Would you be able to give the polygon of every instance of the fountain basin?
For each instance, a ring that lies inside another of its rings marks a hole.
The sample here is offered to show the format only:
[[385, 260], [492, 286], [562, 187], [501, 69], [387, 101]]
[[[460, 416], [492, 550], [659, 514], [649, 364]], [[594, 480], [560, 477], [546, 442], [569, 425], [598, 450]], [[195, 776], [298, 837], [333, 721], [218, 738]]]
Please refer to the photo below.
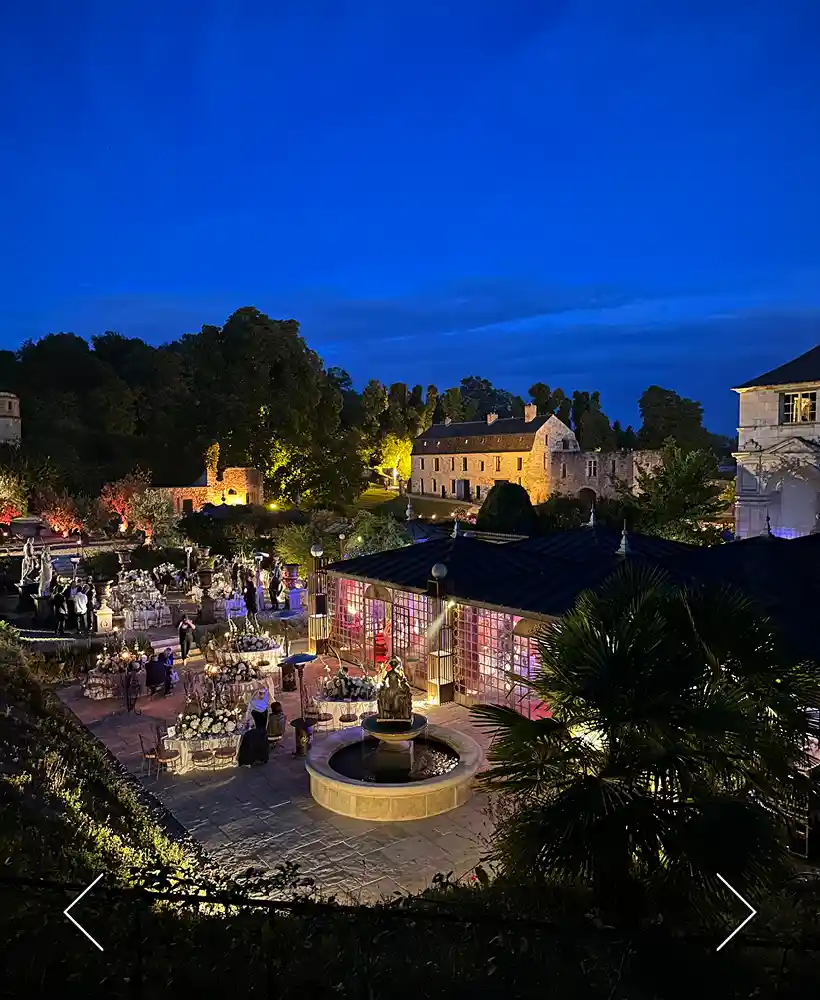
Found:
[[312, 746], [306, 762], [312, 796], [318, 804], [340, 815], [373, 822], [399, 822], [435, 816], [457, 808], [467, 802], [472, 792], [474, 778], [483, 760], [482, 748], [468, 735], [443, 726], [427, 725], [425, 736], [448, 747], [459, 755], [458, 763], [447, 773], [406, 783], [385, 783], [359, 780], [342, 775], [331, 766], [330, 759], [339, 750], [361, 742], [366, 735], [360, 727], [350, 728], [329, 735]]

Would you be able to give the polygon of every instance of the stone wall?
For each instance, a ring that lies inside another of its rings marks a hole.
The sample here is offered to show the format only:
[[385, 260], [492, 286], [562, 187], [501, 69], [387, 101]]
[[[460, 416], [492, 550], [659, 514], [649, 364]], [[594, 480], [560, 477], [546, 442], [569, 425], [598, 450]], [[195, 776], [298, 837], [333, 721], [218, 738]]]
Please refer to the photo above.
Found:
[[7, 392], [0, 392], [0, 443], [10, 443], [19, 446], [21, 439], [21, 426], [20, 403], [19, 399], [15, 394]]
[[[214, 470], [208, 470], [205, 476], [205, 484], [169, 488], [174, 504], [175, 511], [182, 513], [188, 505], [192, 511], [198, 511], [207, 503], [218, 505], [224, 504], [232, 505], [251, 504], [258, 505], [263, 502], [262, 476], [259, 470], [233, 467], [224, 469], [220, 478]], [[187, 506], [185, 501], [191, 501]]]
[[[468, 454], [412, 456], [410, 493], [443, 496], [450, 498], [483, 500], [496, 481], [505, 481], [518, 483], [526, 488], [535, 503], [547, 496], [547, 478], [545, 466], [547, 424], [536, 432], [534, 446], [530, 451], [472, 452]], [[469, 480], [471, 494], [469, 498], [460, 494], [460, 482], [464, 480]]]
[[592, 498], [592, 494], [580, 492], [591, 490], [595, 499], [616, 496], [612, 476], [627, 482], [631, 488], [635, 488], [638, 466], [647, 469], [655, 467], [662, 461], [660, 452], [645, 451], [602, 453], [581, 451], [574, 432], [557, 418], [552, 417], [536, 432], [531, 450], [516, 452], [473, 452], [468, 454], [412, 456], [410, 493], [467, 499], [460, 494], [460, 480], [469, 480], [472, 499], [481, 502], [495, 483], [504, 480], [525, 486], [534, 504], [543, 503], [551, 493]]

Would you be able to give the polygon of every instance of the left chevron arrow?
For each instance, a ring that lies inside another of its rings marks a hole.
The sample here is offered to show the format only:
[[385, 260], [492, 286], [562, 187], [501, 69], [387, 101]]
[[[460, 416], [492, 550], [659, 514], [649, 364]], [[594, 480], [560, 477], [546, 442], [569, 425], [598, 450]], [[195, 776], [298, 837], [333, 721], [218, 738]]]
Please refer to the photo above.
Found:
[[101, 873], [87, 888], [83, 890], [77, 898], [63, 911], [65, 916], [85, 935], [92, 944], [102, 952], [104, 949], [70, 913], [71, 909], [79, 903], [82, 898], [91, 891], [104, 876]]

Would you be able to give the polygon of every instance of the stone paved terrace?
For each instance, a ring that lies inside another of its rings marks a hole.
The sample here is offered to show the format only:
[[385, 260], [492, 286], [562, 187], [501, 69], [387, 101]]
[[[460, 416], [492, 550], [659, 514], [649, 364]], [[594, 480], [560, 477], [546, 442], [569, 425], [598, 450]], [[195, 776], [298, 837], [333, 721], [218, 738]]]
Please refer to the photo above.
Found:
[[[293, 759], [294, 732], [291, 727], [266, 766], [192, 772], [182, 775], [163, 774], [149, 784], [150, 790], [228, 874], [245, 872], [248, 868], [271, 869], [289, 860], [298, 863], [300, 874], [313, 878], [320, 891], [346, 902], [370, 902], [388, 896], [419, 891], [429, 885], [436, 873], [452, 873], [455, 878], [468, 877], [481, 856], [492, 826], [486, 816], [487, 797], [479, 792], [462, 808], [438, 817], [402, 823], [373, 823], [338, 816], [313, 803], [303, 760]], [[59, 690], [63, 701], [134, 774], [141, 770], [139, 735], [150, 740], [155, 726], [171, 723], [182, 708], [181, 686], [169, 698], [142, 699], [140, 716], [117, 711], [117, 702], [83, 699], [78, 684]], [[486, 749], [487, 735], [473, 726], [465, 709], [456, 705], [422, 708], [432, 722], [467, 732]], [[289, 720], [299, 715], [298, 694], [278, 694]]]

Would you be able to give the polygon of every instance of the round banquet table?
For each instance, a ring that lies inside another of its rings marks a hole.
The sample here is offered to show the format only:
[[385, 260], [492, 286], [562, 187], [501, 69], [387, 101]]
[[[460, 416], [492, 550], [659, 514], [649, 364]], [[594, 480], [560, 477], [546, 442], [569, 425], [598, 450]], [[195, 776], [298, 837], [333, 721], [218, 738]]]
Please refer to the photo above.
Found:
[[[93, 669], [88, 672], [87, 678], [83, 685], [83, 695], [93, 700], [102, 700], [123, 697], [126, 672], [106, 672]], [[130, 675], [132, 679], [136, 678], [138, 686], [138, 695], [142, 696], [145, 692], [145, 671], [141, 669], [136, 671], [132, 671]]]
[[166, 749], [179, 751], [180, 758], [175, 770], [179, 774], [195, 769], [191, 759], [191, 754], [196, 751], [203, 750], [214, 750], [225, 747], [231, 747], [234, 751], [234, 765], [236, 761], [236, 756], [242, 735], [240, 731], [234, 733], [208, 737], [186, 739], [179, 737], [164, 737], [163, 742]]
[[328, 699], [316, 697], [315, 701], [316, 712], [331, 715], [330, 727], [335, 729], [341, 727], [340, 718], [344, 715], [354, 715], [358, 718], [363, 714], [377, 711], [377, 700], [364, 701]]

